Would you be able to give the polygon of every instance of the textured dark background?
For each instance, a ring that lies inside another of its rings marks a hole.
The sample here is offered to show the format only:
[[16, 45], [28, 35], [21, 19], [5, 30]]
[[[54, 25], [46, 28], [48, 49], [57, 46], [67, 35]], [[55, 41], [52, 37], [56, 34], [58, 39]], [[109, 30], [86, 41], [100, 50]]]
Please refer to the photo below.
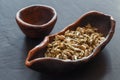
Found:
[[[120, 78], [120, 30], [120, 26], [119, 28], [120, 22], [120, 0], [0, 0], [0, 80], [119, 80]], [[15, 18], [16, 13], [19, 9], [32, 4], [42, 4], [51, 6], [55, 8], [58, 14], [58, 19], [56, 24], [51, 34], [55, 33], [61, 30], [66, 26], [70, 24], [76, 20], [83, 14], [88, 11], [95, 10], [103, 12], [111, 15], [115, 18], [116, 22], [116, 31], [113, 38], [100, 54], [100, 55], [96, 57], [93, 61], [89, 62], [81, 71], [77, 71], [64, 75], [56, 76], [44, 75], [40, 73], [34, 71], [26, 67], [24, 64], [27, 54], [27, 52], [40, 42], [40, 40], [33, 40], [25, 37], [23, 33], [21, 32], [16, 23]]]

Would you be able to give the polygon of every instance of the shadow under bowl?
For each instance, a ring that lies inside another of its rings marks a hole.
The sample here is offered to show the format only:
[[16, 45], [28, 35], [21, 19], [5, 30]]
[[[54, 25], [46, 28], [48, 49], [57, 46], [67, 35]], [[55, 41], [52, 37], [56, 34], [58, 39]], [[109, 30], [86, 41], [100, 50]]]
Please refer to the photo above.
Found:
[[16, 17], [16, 21], [18, 24], [20, 28], [26, 36], [30, 37], [31, 38], [43, 38], [50, 33], [54, 26], [56, 22], [57, 18], [57, 14], [54, 8], [51, 7], [46, 5], [34, 4], [36, 5], [31, 5], [24, 8], [23, 8], [17, 12]]
[[[81, 66], [87, 62], [95, 57], [108, 43], [112, 38], [113, 35], [115, 30], [115, 20], [112, 18], [113, 17], [106, 14], [101, 13], [103, 12], [93, 11], [91, 11], [81, 16], [78, 20], [64, 28], [63, 30], [53, 35], [47, 36], [45, 38], [42, 42], [31, 50], [29, 52], [25, 63], [26, 65], [27, 66], [32, 69], [37, 71], [44, 72], [62, 72], [69, 71], [76, 68], [77, 66]], [[48, 43], [51, 43], [54, 39], [57, 34], [63, 34], [66, 32], [64, 31], [70, 30], [74, 30], [79, 26], [86, 26], [87, 24], [91, 24], [92, 26], [97, 28], [98, 30], [98, 32], [102, 33], [104, 35], [105, 39], [98, 47], [96, 47], [90, 55], [86, 57], [81, 58], [83, 59], [73, 60], [69, 61], [60, 59], [44, 57], [44, 53], [46, 52]]]

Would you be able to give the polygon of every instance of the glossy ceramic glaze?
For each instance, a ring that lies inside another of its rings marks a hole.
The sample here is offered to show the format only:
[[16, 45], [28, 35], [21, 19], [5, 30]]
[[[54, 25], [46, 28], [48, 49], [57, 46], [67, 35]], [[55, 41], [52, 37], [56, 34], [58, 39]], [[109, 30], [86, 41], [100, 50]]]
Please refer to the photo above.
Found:
[[57, 14], [54, 8], [51, 7], [46, 5], [34, 4], [36, 5], [33, 5], [23, 8], [17, 12], [16, 16], [16, 20], [20, 28], [26, 36], [30, 37], [31, 38], [43, 38], [50, 33], [54, 26], [56, 22], [57, 18]]
[[[73, 23], [64, 28], [63, 30], [53, 35], [47, 36], [45, 38], [42, 42], [31, 50], [29, 52], [25, 63], [26, 65], [27, 66], [32, 69], [37, 71], [46, 72], [60, 72], [69, 71], [76, 68], [78, 66], [80, 66], [84, 64], [96, 56], [106, 45], [111, 40], [115, 30], [115, 21], [112, 17], [112, 16], [107, 15], [97, 11], [91, 11], [83, 15], [77, 20]], [[54, 58], [50, 58], [44, 57], [44, 53], [46, 52], [48, 43], [52, 42], [55, 36], [55, 35], [60, 34], [64, 34], [65, 31], [69, 29], [70, 30], [74, 30], [79, 26], [84, 26], [88, 24], [88, 23], [97, 28], [98, 28], [98, 32], [102, 33], [106, 39], [97, 47], [94, 50], [88, 57], [85, 57], [81, 59], [68, 61], [67, 60], [63, 60]]]

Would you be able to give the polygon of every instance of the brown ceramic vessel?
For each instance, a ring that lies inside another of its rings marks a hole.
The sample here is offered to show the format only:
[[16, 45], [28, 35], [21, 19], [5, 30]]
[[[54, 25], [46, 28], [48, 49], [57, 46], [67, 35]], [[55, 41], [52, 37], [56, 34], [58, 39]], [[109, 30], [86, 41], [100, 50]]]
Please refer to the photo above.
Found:
[[[115, 29], [115, 21], [112, 17], [112, 16], [105, 14], [102, 13], [97, 11], [91, 11], [83, 15], [76, 21], [72, 24], [71, 24], [66, 27], [61, 31], [53, 35], [47, 36], [45, 38], [42, 42], [31, 50], [29, 52], [25, 63], [27, 67], [28, 67], [34, 70], [44, 72], [56, 72], [69, 71], [75, 68], [76, 68], [76, 66], [85, 64], [85, 63], [89, 61], [93, 58], [106, 46], [113, 36]], [[98, 32], [102, 33], [106, 39], [97, 47], [94, 50], [88, 57], [85, 57], [81, 59], [68, 61], [67, 60], [63, 60], [54, 58], [50, 58], [44, 57], [44, 53], [46, 52], [48, 43], [51, 43], [53, 40], [55, 36], [55, 35], [60, 34], [64, 34], [65, 31], [69, 29], [70, 30], [74, 30], [79, 26], [84, 26], [88, 24], [88, 23], [97, 28], [98, 28]]]
[[56, 22], [57, 18], [57, 14], [54, 8], [51, 7], [46, 5], [35, 4], [35, 5], [28, 6], [24, 8], [23, 8], [17, 12], [16, 16], [16, 20], [20, 28], [25, 35], [31, 38], [42, 38], [50, 33], [54, 26]]

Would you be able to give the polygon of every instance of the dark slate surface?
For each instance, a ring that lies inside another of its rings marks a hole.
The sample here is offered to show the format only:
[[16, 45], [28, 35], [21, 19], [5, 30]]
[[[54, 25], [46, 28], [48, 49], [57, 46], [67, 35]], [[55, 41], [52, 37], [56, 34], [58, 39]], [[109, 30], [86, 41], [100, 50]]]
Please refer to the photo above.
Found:
[[[120, 56], [120, 29], [119, 24], [120, 26], [120, 0], [71, 0], [0, 0], [0, 80], [119, 80], [120, 78], [120, 60], [119, 62]], [[58, 20], [51, 34], [55, 33], [61, 30], [66, 26], [70, 24], [76, 20], [83, 14], [91, 10], [95, 10], [103, 12], [111, 15], [115, 18], [116, 22], [116, 31], [113, 38], [110, 42], [100, 54], [99, 56], [94, 59], [94, 60], [87, 64], [88, 65], [81, 70], [83, 71], [77, 71], [63, 75], [56, 76], [44, 75], [28, 68], [24, 65], [24, 62], [26, 58], [27, 54], [27, 52], [40, 42], [40, 40], [33, 40], [25, 37], [23, 33], [21, 32], [16, 23], [15, 18], [16, 13], [19, 9], [32, 4], [42, 4], [51, 6], [55, 8], [58, 14]]]

